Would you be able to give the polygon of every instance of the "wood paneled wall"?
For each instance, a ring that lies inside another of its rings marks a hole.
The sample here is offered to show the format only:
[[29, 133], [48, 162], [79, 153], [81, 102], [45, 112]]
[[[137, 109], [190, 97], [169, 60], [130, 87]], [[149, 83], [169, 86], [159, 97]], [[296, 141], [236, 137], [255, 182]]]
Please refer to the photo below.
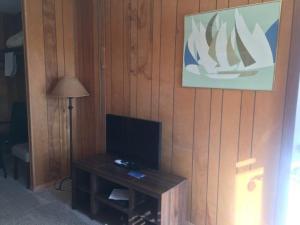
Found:
[[[237, 214], [242, 214], [243, 205], [237, 206], [241, 193], [251, 199], [251, 191], [247, 187], [253, 177], [257, 188], [262, 187], [258, 194], [256, 208], [260, 209], [262, 225], [275, 225], [275, 209], [279, 183], [278, 176], [280, 160], [286, 88], [289, 60], [294, 0], [282, 0], [282, 10], [276, 76], [273, 92], [191, 88], [183, 88], [181, 84], [183, 44], [183, 15], [261, 2], [261, 0], [100, 0], [76, 0], [82, 12], [78, 25], [80, 41], [77, 54], [80, 58], [79, 62], [81, 79], [89, 86], [93, 87], [94, 96], [81, 107], [82, 114], [78, 118], [80, 123], [87, 121], [87, 129], [90, 125], [93, 129], [81, 135], [93, 134], [102, 130], [92, 125], [92, 121], [100, 122], [100, 126], [104, 126], [104, 112], [101, 104], [105, 103], [105, 112], [163, 121], [163, 142], [161, 166], [163, 170], [184, 176], [189, 179], [188, 217], [193, 225], [234, 225]], [[242, 187], [235, 186], [244, 176], [246, 181]], [[90, 142], [89, 147], [97, 146], [94, 135]], [[244, 221], [254, 219], [250, 212], [248, 216], [244, 217]], [[94, 114], [98, 112], [102, 119], [94, 120]], [[98, 72], [101, 78], [95, 80]], [[246, 210], [248, 202], [243, 204]], [[86, 136], [82, 142], [86, 143]]]
[[27, 80], [27, 84], [29, 104], [30, 125], [31, 135], [30, 139], [32, 160], [32, 186], [34, 190], [41, 186], [58, 179], [67, 175], [69, 171], [69, 155], [67, 133], [67, 109], [65, 100], [61, 100], [48, 96], [48, 93], [57, 80], [64, 75], [75, 75], [74, 20], [74, 0], [24, 0], [24, 24], [26, 35]]
[[[262, 186], [260, 201], [262, 225], [275, 225], [275, 209], [279, 183], [278, 179], [283, 130], [288, 74], [296, 71], [288, 69], [291, 43], [294, 0], [283, 0], [276, 77], [273, 92], [183, 88], [181, 84], [181, 78], [183, 46], [183, 15], [261, 2], [260, 0], [74, 0], [25, 0], [24, 4], [28, 74], [28, 88], [30, 104], [33, 188], [59, 178], [67, 173], [68, 163], [67, 124], [66, 105], [64, 101], [46, 97], [47, 92], [60, 76], [76, 74], [87, 88], [92, 96], [76, 101], [74, 120], [74, 148], [76, 158], [81, 158], [104, 150], [105, 142], [105, 112], [163, 121], [163, 144], [161, 166], [163, 170], [187, 177], [189, 181], [188, 217], [193, 225], [233, 225], [237, 214], [237, 190], [236, 185], [238, 177], [257, 178], [256, 184]], [[257, 177], [257, 171], [263, 171], [261, 176]], [[244, 186], [244, 192], [249, 193]]]
[[75, 23], [76, 57], [76, 75], [89, 92], [90, 96], [78, 100], [75, 108], [74, 123], [74, 134], [73, 138], [74, 144], [74, 151], [75, 159], [79, 159], [85, 157], [104, 151], [105, 140], [104, 131], [104, 117], [105, 111], [104, 102], [104, 96], [99, 93], [104, 89], [101, 74], [102, 73], [101, 60], [102, 60], [101, 55], [102, 50], [99, 43], [103, 42], [103, 34], [101, 31], [101, 27], [100, 12], [96, 11], [101, 9], [100, 2], [95, 0], [74, 0], [75, 4]]

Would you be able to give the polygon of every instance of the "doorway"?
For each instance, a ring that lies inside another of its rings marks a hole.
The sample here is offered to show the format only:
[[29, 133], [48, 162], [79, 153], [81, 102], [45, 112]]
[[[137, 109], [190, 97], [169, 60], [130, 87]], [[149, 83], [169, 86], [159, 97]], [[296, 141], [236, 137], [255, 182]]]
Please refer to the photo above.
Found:
[[15, 179], [22, 183], [29, 188], [30, 186], [30, 159], [28, 143], [29, 137], [28, 132], [27, 105], [26, 76], [24, 46], [24, 37], [21, 4], [21, 0], [1, 0], [0, 3], [0, 182], [4, 182], [8, 179]]
[[292, 161], [290, 171], [289, 187], [288, 200], [288, 205], [287, 218], [286, 225], [298, 225], [299, 223], [299, 218], [298, 220], [299, 214], [299, 205], [298, 207], [300, 200], [300, 88], [298, 91], [297, 109], [296, 112], [296, 119], [294, 135], [293, 151], [292, 156]]

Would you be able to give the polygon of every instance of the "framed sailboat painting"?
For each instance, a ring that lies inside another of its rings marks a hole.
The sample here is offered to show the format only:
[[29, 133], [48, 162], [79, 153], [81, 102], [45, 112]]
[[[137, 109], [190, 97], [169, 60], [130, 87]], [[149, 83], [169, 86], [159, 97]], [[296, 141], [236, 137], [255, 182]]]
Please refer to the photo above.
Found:
[[183, 87], [190, 87], [219, 88], [226, 89], [259, 90], [272, 90], [275, 73], [276, 58], [279, 29], [279, 25], [281, 1], [273, 1], [267, 3], [252, 5], [195, 15], [187, 16], [185, 18], [184, 56], [183, 57]]

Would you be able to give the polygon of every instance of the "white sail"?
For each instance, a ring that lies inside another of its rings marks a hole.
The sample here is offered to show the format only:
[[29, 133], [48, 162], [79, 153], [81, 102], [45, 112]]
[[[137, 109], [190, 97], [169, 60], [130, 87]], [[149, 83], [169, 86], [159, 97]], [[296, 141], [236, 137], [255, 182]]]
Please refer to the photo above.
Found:
[[221, 26], [217, 36], [216, 43], [216, 53], [217, 59], [219, 63], [220, 67], [224, 68], [229, 67], [229, 65], [227, 55], [227, 24], [225, 23], [224, 22]]
[[243, 17], [240, 15], [238, 10], [236, 10], [235, 13], [236, 27], [238, 34], [247, 50], [251, 56], [252, 56], [256, 63], [247, 67], [245, 67], [245, 70], [248, 70], [260, 68], [271, 66], [273, 62], [272, 52], [268, 42], [263, 31], [262, 30], [259, 25], [256, 25], [255, 29], [253, 34], [250, 32], [245, 22]]
[[199, 28], [200, 26], [200, 30], [199, 31], [196, 27], [197, 30], [195, 31], [197, 35], [196, 40], [197, 40], [195, 43], [198, 54], [200, 58], [199, 63], [200, 64], [208, 71], [206, 72], [214, 72], [216, 71], [215, 68], [217, 64], [209, 55], [209, 53], [208, 55], [209, 47], [206, 40], [206, 30], [202, 23], [200, 23]]
[[236, 41], [236, 32], [234, 28], [231, 33], [230, 40], [231, 38], [231, 44], [234, 51], [236, 55], [240, 60], [241, 58], [240, 53], [239, 53]]
[[219, 15], [217, 15], [215, 23], [216, 28], [217, 32], [220, 28], [220, 19]]
[[257, 63], [255, 66], [258, 67], [266, 67], [271, 66], [274, 64], [273, 61], [273, 56], [271, 48], [264, 32], [261, 27], [257, 24], [256, 25], [253, 33], [253, 37], [256, 44], [259, 49], [254, 56], [255, 59]]
[[223, 71], [232, 70], [237, 66], [230, 66], [228, 58], [227, 45], [228, 47], [228, 40], [227, 27], [227, 23], [223, 23], [220, 28], [216, 41], [216, 53], [217, 59], [219, 63], [219, 68], [216, 69], [219, 71]]
[[202, 23], [196, 24], [194, 20], [192, 20], [192, 31], [187, 44], [190, 52], [193, 58], [197, 63], [193, 65], [187, 65], [185, 70], [197, 75], [204, 75], [212, 79], [233, 79], [241, 76], [251, 76], [256, 73], [258, 69], [269, 67], [274, 65], [272, 51], [266, 36], [261, 27], [257, 23], [252, 33], [249, 29], [242, 15], [236, 10], [234, 15], [235, 19], [235, 26], [228, 32], [228, 27], [227, 23], [222, 22], [218, 14], [212, 21], [207, 28]]
[[190, 52], [195, 60], [197, 61], [197, 52], [195, 46], [195, 44], [197, 40], [196, 37], [197, 39], [197, 27], [193, 19], [192, 22], [192, 32], [188, 40], [188, 47], [190, 51]]

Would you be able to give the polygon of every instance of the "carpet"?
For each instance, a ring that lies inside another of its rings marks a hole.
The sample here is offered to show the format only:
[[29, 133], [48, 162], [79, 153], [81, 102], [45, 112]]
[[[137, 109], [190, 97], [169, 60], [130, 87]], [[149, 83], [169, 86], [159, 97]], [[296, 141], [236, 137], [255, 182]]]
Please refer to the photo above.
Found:
[[20, 182], [16, 181], [9, 177], [5, 180], [3, 177], [2, 171], [0, 171], [0, 225], [102, 225], [97, 222], [90, 219], [86, 216], [75, 210], [71, 210], [70, 203], [71, 195], [70, 191], [65, 191], [61, 192], [57, 191], [53, 188], [40, 192], [32, 192], [24, 187]]

